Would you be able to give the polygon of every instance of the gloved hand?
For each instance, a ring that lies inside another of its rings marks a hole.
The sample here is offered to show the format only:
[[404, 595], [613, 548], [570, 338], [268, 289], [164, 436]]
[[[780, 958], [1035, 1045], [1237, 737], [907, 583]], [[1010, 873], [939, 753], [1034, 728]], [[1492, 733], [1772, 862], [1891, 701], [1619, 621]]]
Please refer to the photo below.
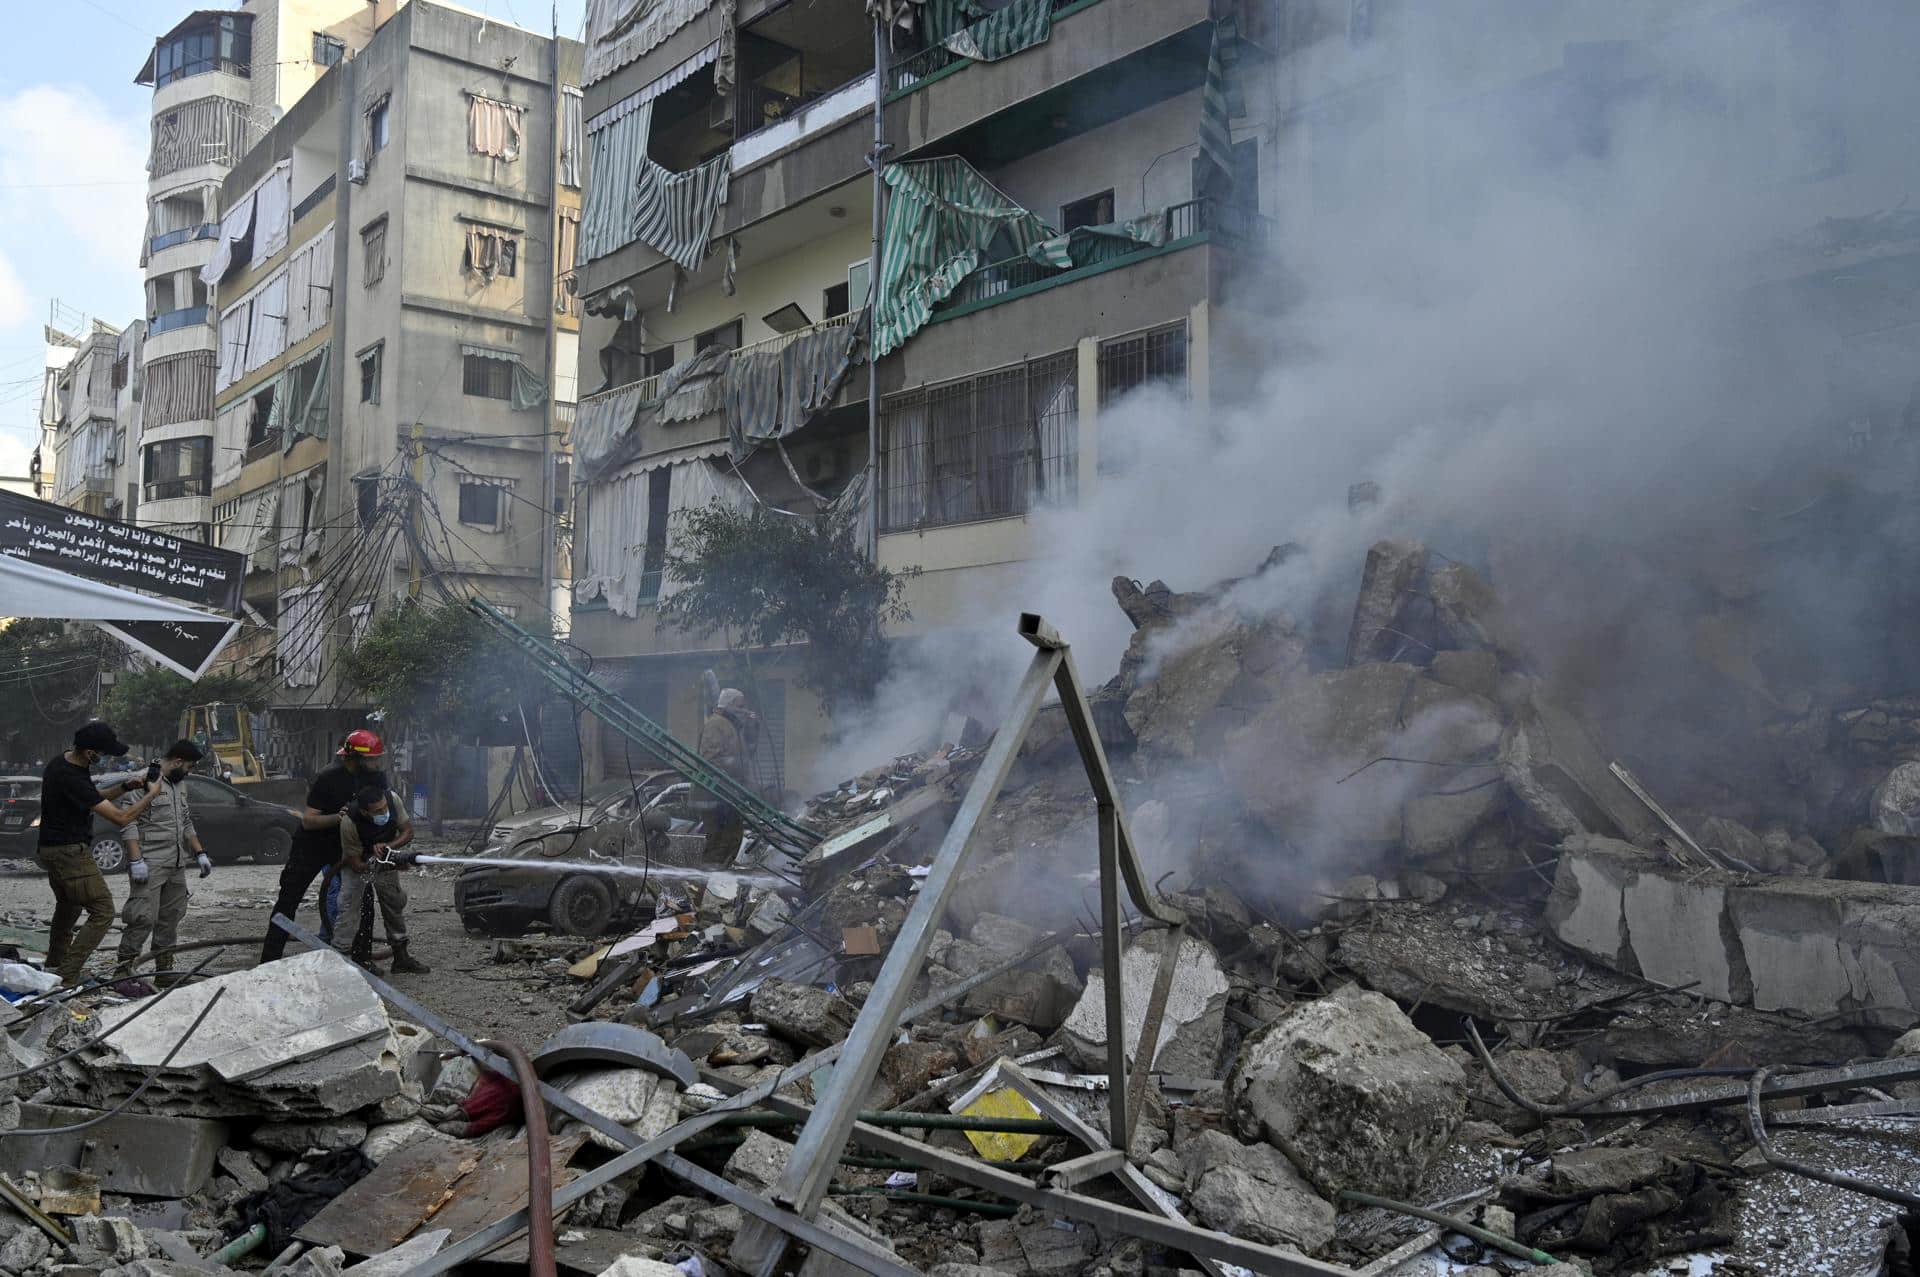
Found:
[[144, 884], [149, 880], [150, 870], [144, 859], [136, 859], [131, 862], [128, 870], [130, 879], [135, 883]]
[[213, 870], [213, 863], [205, 852], [200, 852], [197, 857], [197, 862], [199, 869], [199, 877], [203, 879], [209, 876]]

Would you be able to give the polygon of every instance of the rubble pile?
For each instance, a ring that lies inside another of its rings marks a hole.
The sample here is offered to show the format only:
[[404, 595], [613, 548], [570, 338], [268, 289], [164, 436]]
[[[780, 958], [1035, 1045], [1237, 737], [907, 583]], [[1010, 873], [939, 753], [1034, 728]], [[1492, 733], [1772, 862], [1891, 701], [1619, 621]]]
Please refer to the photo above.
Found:
[[[1108, 1277], [1283, 1269], [1282, 1255], [1367, 1274], [1907, 1272], [1906, 1210], [1920, 1193], [1920, 1044], [1919, 898], [1904, 877], [1920, 828], [1920, 765], [1880, 746], [1909, 739], [1895, 698], [1835, 739], [1849, 766], [1884, 765], [1849, 831], [1742, 802], [1725, 813], [1625, 761], [1538, 663], [1483, 574], [1402, 539], [1370, 551], [1350, 607], [1286, 617], [1267, 588], [1299, 551], [1281, 546], [1254, 575], [1190, 593], [1120, 579], [1113, 593], [1135, 629], [1118, 674], [1086, 698], [1126, 814], [1124, 846], [1164, 915], [1103, 937], [1098, 822], [1087, 768], [1059, 705], [1040, 710], [947, 895], [934, 860], [988, 744], [980, 725], [953, 719], [937, 747], [895, 758], [807, 804], [821, 843], [797, 861], [755, 842], [718, 872], [663, 865], [614, 935], [494, 940], [492, 959], [536, 971], [575, 1021], [532, 1052], [550, 1102], [539, 1115], [432, 1015], [393, 1016], [380, 989], [334, 953], [315, 953], [75, 1014], [14, 1014], [6, 1052], [30, 1072], [1, 1096], [0, 1194], [30, 1207], [0, 1226], [0, 1270], [16, 1274], [252, 1271], [293, 1249], [281, 1273], [406, 1273], [518, 1210], [544, 1115], [553, 1185], [570, 1196], [555, 1231], [559, 1272], [718, 1275], [761, 1268], [767, 1202], [778, 1201], [811, 1106], [826, 1103], [904, 945], [925, 945], [900, 1018], [881, 1026], [856, 1127], [791, 1272], [859, 1271], [835, 1244], [887, 1272]], [[485, 1264], [526, 1271], [534, 1243], [508, 1226]]]

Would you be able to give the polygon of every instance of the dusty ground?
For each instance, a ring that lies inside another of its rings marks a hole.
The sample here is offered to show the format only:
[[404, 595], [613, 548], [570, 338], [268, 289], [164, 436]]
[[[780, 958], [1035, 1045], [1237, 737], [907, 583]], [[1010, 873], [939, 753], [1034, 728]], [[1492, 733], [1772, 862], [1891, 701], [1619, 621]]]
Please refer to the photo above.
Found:
[[[393, 982], [458, 1028], [476, 1036], [508, 1036], [532, 1048], [567, 1022], [564, 1006], [583, 986], [555, 970], [520, 961], [495, 963], [493, 941], [466, 934], [452, 905], [452, 870], [415, 870], [406, 872], [409, 924], [415, 955], [434, 969], [429, 975], [401, 976]], [[243, 863], [218, 866], [208, 879], [192, 881], [193, 896], [182, 931], [182, 942], [244, 937], [250, 941], [226, 950], [208, 971], [235, 970], [256, 960], [278, 885], [280, 866]], [[0, 862], [0, 922], [42, 931], [49, 925], [52, 903], [45, 879], [22, 862]], [[109, 966], [120, 935], [118, 920], [96, 956], [92, 969], [103, 971]], [[419, 839], [417, 849], [456, 855], [459, 842]], [[117, 905], [126, 898], [127, 881], [123, 873], [109, 878]], [[312, 928], [317, 923], [311, 896], [298, 921]], [[204, 954], [183, 954], [179, 965], [193, 966]]]

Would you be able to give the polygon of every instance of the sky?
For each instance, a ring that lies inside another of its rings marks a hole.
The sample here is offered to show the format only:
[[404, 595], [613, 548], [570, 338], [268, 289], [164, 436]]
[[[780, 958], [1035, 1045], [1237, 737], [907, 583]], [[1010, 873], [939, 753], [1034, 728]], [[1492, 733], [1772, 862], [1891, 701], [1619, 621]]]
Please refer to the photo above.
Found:
[[[156, 36], [196, 6], [192, 0], [84, 0], [54, 6], [11, 0], [9, 39], [0, 43], [0, 475], [23, 475], [36, 442], [43, 327], [57, 302], [63, 327], [76, 332], [95, 317], [118, 328], [139, 317], [144, 303], [138, 241], [144, 227], [145, 165], [151, 91], [132, 83]], [[541, 31], [550, 28], [548, 0], [465, 0], [461, 7]], [[557, 0], [560, 30], [578, 37], [585, 0]], [[200, 0], [200, 7], [221, 7], [221, 0]]]

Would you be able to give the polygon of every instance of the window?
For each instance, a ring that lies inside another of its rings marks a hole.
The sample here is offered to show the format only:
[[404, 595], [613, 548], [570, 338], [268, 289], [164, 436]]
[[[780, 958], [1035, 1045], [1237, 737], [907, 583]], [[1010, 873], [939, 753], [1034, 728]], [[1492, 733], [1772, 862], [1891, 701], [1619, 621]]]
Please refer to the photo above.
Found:
[[463, 391], [466, 395], [506, 400], [511, 398], [514, 364], [511, 360], [482, 355], [468, 354], [464, 356], [463, 377]]
[[[1099, 410], [1103, 413], [1124, 394], [1150, 384], [1163, 385], [1184, 399], [1187, 392], [1188, 364], [1188, 335], [1185, 321], [1179, 321], [1143, 332], [1102, 342], [1098, 353]], [[1131, 455], [1132, 442], [1107, 428], [1104, 420], [1099, 449], [1099, 470], [1105, 474], [1125, 469]]]
[[642, 378], [655, 376], [665, 373], [673, 367], [675, 362], [675, 347], [671, 343], [641, 355]]
[[823, 318], [829, 319], [848, 313], [849, 287], [843, 282], [831, 286], [823, 291]]
[[502, 527], [504, 509], [503, 488], [499, 481], [462, 478], [459, 487], [458, 518], [460, 523], [498, 530]]
[[252, 16], [236, 15], [209, 15], [210, 20], [180, 31], [155, 45], [150, 79], [142, 76], [141, 83], [150, 83], [157, 88], [181, 79], [218, 70], [241, 76], [250, 75]]
[[363, 286], [371, 287], [383, 280], [386, 261], [385, 250], [387, 220], [383, 217], [361, 229], [363, 247]]
[[467, 232], [464, 269], [481, 277], [485, 283], [498, 276], [511, 277], [517, 274], [518, 235], [503, 229], [480, 225], [470, 225]]
[[204, 436], [151, 444], [144, 449], [143, 469], [145, 477], [144, 500], [151, 501], [209, 495], [211, 441]]
[[387, 146], [390, 139], [389, 115], [390, 99], [382, 96], [368, 111], [366, 117], [367, 155], [369, 159]]
[[359, 402], [376, 404], [380, 402], [380, 386], [383, 343], [378, 343], [358, 356], [360, 383]]
[[524, 107], [469, 93], [469, 152], [509, 162], [519, 158]]
[[696, 353], [715, 347], [724, 350], [736, 350], [742, 345], [742, 322], [737, 319], [700, 334], [695, 338], [695, 347]]
[[889, 397], [882, 407], [880, 527], [889, 531], [1019, 515], [1041, 503], [1071, 503], [1077, 491], [1078, 457], [1077, 355], [1071, 350], [958, 381], [930, 386]]
[[864, 307], [867, 303], [869, 288], [869, 263], [867, 258], [849, 265], [847, 275], [848, 284], [847, 288], [849, 304], [857, 302]]
[[112, 372], [112, 388], [116, 391], [126, 388], [129, 384], [130, 364], [130, 359], [128, 355], [121, 355], [115, 361]]
[[370, 529], [375, 522], [378, 511], [378, 481], [377, 477], [355, 479], [356, 499], [356, 510], [359, 526], [363, 529]]
[[652, 602], [658, 599], [664, 571], [670, 510], [669, 501], [672, 466], [661, 466], [648, 472], [648, 517], [642, 564], [642, 577], [639, 599], [643, 602]]
[[273, 405], [280, 384], [276, 381], [258, 391], [252, 396], [248, 419], [247, 438], [247, 453], [250, 460], [255, 449], [265, 448], [269, 450], [278, 443], [278, 430], [273, 421]]
[[1074, 201], [1063, 206], [1061, 212], [1061, 229], [1065, 232], [1084, 227], [1105, 225], [1114, 221], [1114, 191], [1109, 190]]
[[313, 36], [313, 62], [316, 66], [329, 67], [337, 64], [345, 58], [346, 46], [342, 40], [322, 32], [315, 32]]

